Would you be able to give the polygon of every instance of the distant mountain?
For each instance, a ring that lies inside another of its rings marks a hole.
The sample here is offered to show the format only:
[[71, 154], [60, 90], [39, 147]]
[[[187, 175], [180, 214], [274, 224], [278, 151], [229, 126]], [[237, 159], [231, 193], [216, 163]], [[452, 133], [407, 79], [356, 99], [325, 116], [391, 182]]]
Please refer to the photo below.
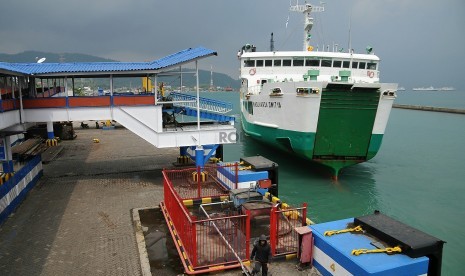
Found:
[[[0, 53], [0, 62], [12, 62], [27, 63], [36, 62], [37, 57], [39, 59], [45, 56], [46, 60], [45, 63], [74, 62], [116, 62], [118, 61], [90, 55], [74, 53], [60, 53], [62, 54], [34, 51], [27, 51], [15, 54], [6, 54]], [[214, 86], [227, 87], [229, 86], [237, 90], [240, 86], [240, 81], [232, 78], [225, 74], [221, 73], [213, 72], [213, 78]], [[130, 87], [136, 87], [141, 86], [141, 80], [138, 78], [127, 78], [123, 79], [117, 79], [114, 84], [119, 87], [123, 86]], [[210, 71], [203, 70], [199, 70], [199, 79], [200, 87], [209, 87], [210, 83]], [[179, 77], [160, 77], [158, 80], [174, 87], [178, 87], [180, 82]], [[183, 75], [183, 85], [185, 86], [192, 87], [196, 85], [196, 81], [194, 76], [190, 74]], [[96, 81], [93, 83], [99, 85], [103, 88], [109, 88], [106, 83], [101, 83], [101, 81]]]
[[36, 58], [46, 58], [46, 63], [72, 62], [113, 62], [116, 60], [107, 59], [90, 55], [73, 53], [64, 53], [60, 54], [44, 52], [34, 51], [26, 51], [21, 53], [13, 54], [4, 54], [0, 53], [0, 61], [6, 62], [10, 62], [29, 63], [36, 62]]

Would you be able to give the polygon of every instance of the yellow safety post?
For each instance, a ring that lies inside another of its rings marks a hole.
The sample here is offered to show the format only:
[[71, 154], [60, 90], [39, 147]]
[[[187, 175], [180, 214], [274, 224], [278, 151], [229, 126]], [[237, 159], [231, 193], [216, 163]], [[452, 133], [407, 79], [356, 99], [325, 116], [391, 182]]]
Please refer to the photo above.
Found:
[[46, 140], [46, 144], [48, 147], [57, 146], [58, 144], [58, 140], [54, 138], [55, 139], [48, 139]]
[[[206, 181], [208, 177], [208, 173], [205, 171], [201, 172], [200, 173], [200, 180], [201, 182], [205, 182]], [[193, 172], [192, 175], [193, 177], [193, 181], [196, 182], [198, 181], [198, 176], [197, 172]]]

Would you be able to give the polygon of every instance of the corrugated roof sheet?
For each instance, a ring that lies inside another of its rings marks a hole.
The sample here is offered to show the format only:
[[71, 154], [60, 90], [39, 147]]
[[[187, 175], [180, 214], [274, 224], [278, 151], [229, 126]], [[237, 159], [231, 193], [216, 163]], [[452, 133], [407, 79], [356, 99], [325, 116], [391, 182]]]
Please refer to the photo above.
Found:
[[60, 73], [72, 73], [113, 72], [141, 71], [154, 70], [158, 70], [205, 57], [218, 54], [214, 51], [200, 46], [195, 48], [189, 48], [151, 62], [95, 62], [73, 63], [10, 63], [0, 62], [0, 69], [26, 74], [34, 75]]

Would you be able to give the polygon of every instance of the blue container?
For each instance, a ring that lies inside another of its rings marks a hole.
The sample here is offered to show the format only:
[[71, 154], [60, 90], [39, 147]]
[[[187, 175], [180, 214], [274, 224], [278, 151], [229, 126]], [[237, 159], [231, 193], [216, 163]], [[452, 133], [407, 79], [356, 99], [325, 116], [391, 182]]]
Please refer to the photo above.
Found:
[[358, 256], [351, 255], [352, 250], [357, 249], [377, 249], [371, 243], [380, 241], [373, 237], [358, 233], [345, 233], [328, 236], [324, 236], [324, 231], [347, 229], [350, 224], [354, 222], [353, 218], [313, 225], [311, 227], [314, 236], [313, 259], [313, 263], [322, 275], [427, 275], [429, 260], [427, 257], [412, 258], [402, 254], [389, 255], [385, 253], [376, 253], [362, 254]]
[[[242, 170], [238, 170], [238, 188], [250, 188], [250, 185], [255, 186], [258, 181], [264, 179], [268, 179], [268, 171], [262, 171]], [[235, 167], [218, 167], [217, 174], [218, 179], [222, 182], [222, 184], [230, 189], [233, 189], [235, 185], [234, 184], [236, 180]], [[222, 162], [218, 165], [221, 166]], [[241, 168], [241, 166], [238, 167]]]

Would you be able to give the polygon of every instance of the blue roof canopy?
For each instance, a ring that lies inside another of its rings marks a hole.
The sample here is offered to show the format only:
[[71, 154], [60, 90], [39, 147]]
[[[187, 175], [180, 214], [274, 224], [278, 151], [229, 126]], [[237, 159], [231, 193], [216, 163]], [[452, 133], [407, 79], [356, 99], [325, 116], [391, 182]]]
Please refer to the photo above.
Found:
[[157, 73], [157, 71], [169, 70], [171, 67], [178, 66], [184, 63], [190, 62], [213, 55], [217, 55], [216, 51], [201, 47], [189, 48], [151, 62], [93, 62], [71, 63], [12, 63], [0, 62], [0, 71], [12, 72], [30, 75], [70, 75], [77, 74], [82, 75], [100, 73], [104, 74], [113, 73], [126, 73], [133, 74], [137, 72], [146, 72]]

